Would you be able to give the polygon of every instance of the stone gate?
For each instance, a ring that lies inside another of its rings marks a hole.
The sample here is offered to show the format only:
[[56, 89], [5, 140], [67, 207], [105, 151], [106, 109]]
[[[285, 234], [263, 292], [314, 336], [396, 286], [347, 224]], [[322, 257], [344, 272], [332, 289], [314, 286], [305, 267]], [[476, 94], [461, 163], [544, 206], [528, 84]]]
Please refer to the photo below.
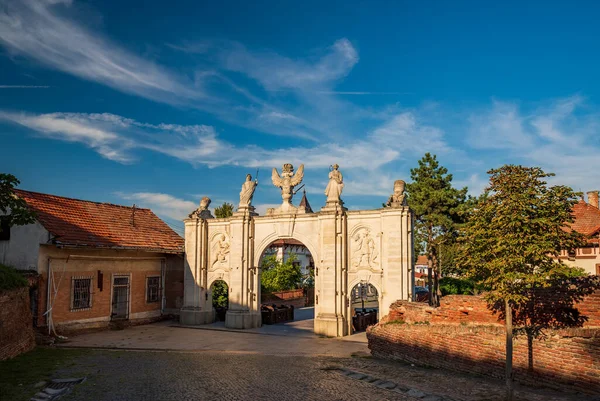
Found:
[[210, 200], [204, 197], [199, 208], [185, 220], [185, 246], [186, 252], [184, 302], [180, 317], [182, 324], [206, 324], [215, 321], [209, 290], [215, 280], [224, 280], [229, 288], [229, 308], [226, 315], [226, 327], [241, 329], [259, 327], [261, 323], [260, 257], [268, 246], [277, 239], [293, 238], [303, 243], [311, 253], [315, 264], [315, 333], [328, 336], [344, 336], [351, 333], [351, 290], [357, 283], [368, 282], [378, 289], [380, 316], [387, 315], [391, 303], [397, 300], [411, 300], [414, 286], [413, 257], [412, 213], [404, 200], [404, 181], [396, 181], [393, 194], [388, 201], [388, 207], [372, 210], [348, 211], [340, 197], [344, 183], [336, 164], [329, 174], [330, 181], [326, 190], [327, 204], [317, 213], [303, 206], [297, 208], [292, 204], [293, 190], [302, 180], [303, 166], [294, 174], [292, 164], [285, 164], [281, 176], [273, 169], [272, 179], [274, 184], [282, 189], [283, 204], [278, 208], [268, 210], [265, 216], [258, 216], [251, 205], [252, 197], [257, 184], [249, 175], [243, 185], [237, 211], [230, 218], [213, 218], [208, 208]]

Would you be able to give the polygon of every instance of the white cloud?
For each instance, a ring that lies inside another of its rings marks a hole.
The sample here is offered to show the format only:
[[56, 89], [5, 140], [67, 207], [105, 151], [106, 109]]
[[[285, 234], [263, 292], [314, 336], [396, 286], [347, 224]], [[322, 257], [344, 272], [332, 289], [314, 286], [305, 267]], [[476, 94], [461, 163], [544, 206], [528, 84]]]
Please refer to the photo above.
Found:
[[[478, 118], [471, 118], [471, 132], [483, 132], [484, 134], [475, 145], [478, 149], [487, 150], [503, 149], [505, 153], [498, 160], [498, 165], [506, 163], [518, 163], [533, 166], [540, 166], [547, 172], [551, 172], [557, 175], [549, 181], [572, 186], [576, 190], [584, 191], [600, 187], [600, 178], [596, 172], [600, 153], [600, 137], [598, 133], [600, 126], [600, 114], [592, 107], [586, 104], [580, 95], [570, 97], [549, 102], [543, 107], [538, 107], [526, 112], [522, 111], [516, 103], [494, 103], [492, 109]], [[486, 153], [478, 156], [479, 159], [485, 159]]]
[[233, 71], [241, 72], [261, 83], [266, 90], [273, 91], [291, 88], [305, 90], [328, 86], [332, 83], [346, 76], [359, 60], [358, 53], [350, 41], [345, 37], [336, 41], [332, 46], [328, 48], [325, 54], [312, 62], [291, 59], [272, 52], [253, 53], [249, 51], [242, 45], [238, 43], [230, 43], [229, 47], [219, 52], [220, 61], [224, 68]]
[[53, 1], [41, 2], [34, 0], [23, 0], [19, 1], [0, 1], [0, 42], [15, 54], [24, 54], [46, 65], [82, 78], [101, 83], [123, 92], [134, 94], [159, 101], [177, 104], [183, 99], [200, 99], [205, 95], [189, 80], [174, 74], [156, 64], [139, 57], [95, 33], [92, 33], [64, 15], [71, 7], [71, 1]]
[[152, 209], [157, 215], [167, 217], [175, 220], [180, 221], [187, 217], [191, 212], [197, 208], [197, 204], [191, 201], [180, 199], [171, 195], [162, 193], [145, 192], [129, 193], [117, 192], [116, 195], [123, 199], [137, 202], [138, 206]]

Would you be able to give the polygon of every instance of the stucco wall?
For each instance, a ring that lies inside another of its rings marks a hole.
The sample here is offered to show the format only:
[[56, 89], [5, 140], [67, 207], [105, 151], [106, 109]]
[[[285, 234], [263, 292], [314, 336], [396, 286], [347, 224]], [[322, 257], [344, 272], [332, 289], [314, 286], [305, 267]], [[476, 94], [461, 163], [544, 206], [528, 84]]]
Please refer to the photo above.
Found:
[[600, 249], [597, 245], [596, 247], [592, 247], [580, 248], [576, 250], [575, 260], [571, 260], [565, 255], [560, 259], [566, 264], [570, 266], [576, 266], [582, 268], [589, 274], [599, 274], [596, 266], [600, 266]]
[[[49, 245], [41, 245], [39, 254], [40, 278], [39, 309], [38, 323], [45, 326], [46, 320], [42, 315], [47, 309], [48, 266], [49, 265], [53, 282], [50, 293], [53, 320], [56, 327], [78, 326], [85, 327], [106, 325], [110, 321], [112, 309], [112, 291], [113, 275], [124, 274], [130, 276], [129, 316], [130, 320], [150, 318], [160, 316], [162, 307], [162, 301], [149, 303], [146, 299], [146, 277], [161, 276], [163, 266], [166, 280], [162, 281], [163, 293], [171, 299], [165, 301], [165, 306], [176, 304], [176, 299], [182, 297], [182, 292], [177, 292], [177, 286], [171, 286], [172, 280], [177, 280], [177, 275], [183, 275], [183, 258], [175, 256], [137, 251], [111, 250], [61, 249]], [[92, 277], [92, 308], [81, 310], [71, 310], [72, 277]], [[102, 272], [102, 284], [100, 289], [98, 270]], [[56, 294], [53, 288], [57, 288]]]
[[12, 266], [17, 269], [22, 270], [37, 270], [38, 260], [39, 244], [47, 243], [50, 238], [49, 232], [40, 224], [38, 222], [23, 226], [15, 226], [11, 227], [10, 240], [6, 241], [0, 241], [0, 263]]

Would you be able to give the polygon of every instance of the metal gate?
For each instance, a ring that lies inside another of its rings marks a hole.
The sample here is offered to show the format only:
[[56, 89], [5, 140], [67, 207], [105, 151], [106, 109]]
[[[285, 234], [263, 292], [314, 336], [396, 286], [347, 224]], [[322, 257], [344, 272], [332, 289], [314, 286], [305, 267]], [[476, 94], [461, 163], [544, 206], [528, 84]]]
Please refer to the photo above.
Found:
[[130, 286], [129, 281], [129, 276], [114, 276], [113, 279], [113, 286], [112, 309], [111, 319], [114, 320], [124, 319], [128, 319], [129, 315], [129, 290]]

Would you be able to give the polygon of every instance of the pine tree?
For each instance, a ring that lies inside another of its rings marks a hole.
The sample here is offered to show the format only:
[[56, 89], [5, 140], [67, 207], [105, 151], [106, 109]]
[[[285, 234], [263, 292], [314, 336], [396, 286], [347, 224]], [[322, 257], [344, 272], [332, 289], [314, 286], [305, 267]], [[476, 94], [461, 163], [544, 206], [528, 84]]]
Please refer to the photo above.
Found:
[[234, 205], [230, 203], [226, 202], [225, 202], [220, 206], [215, 208], [215, 216], [218, 218], [227, 218], [232, 216], [233, 215], [233, 211]]
[[445, 244], [449, 245], [454, 239], [457, 226], [462, 222], [463, 210], [467, 194], [467, 188], [457, 189], [452, 186], [452, 176], [445, 167], [439, 165], [436, 156], [426, 153], [422, 159], [418, 161], [419, 167], [411, 169], [411, 176], [412, 182], [406, 185], [408, 197], [408, 204], [414, 213], [415, 217], [415, 242], [416, 248], [424, 249], [429, 264], [428, 275], [429, 300], [431, 305], [438, 306], [440, 294], [439, 287], [440, 263], [440, 245]]

